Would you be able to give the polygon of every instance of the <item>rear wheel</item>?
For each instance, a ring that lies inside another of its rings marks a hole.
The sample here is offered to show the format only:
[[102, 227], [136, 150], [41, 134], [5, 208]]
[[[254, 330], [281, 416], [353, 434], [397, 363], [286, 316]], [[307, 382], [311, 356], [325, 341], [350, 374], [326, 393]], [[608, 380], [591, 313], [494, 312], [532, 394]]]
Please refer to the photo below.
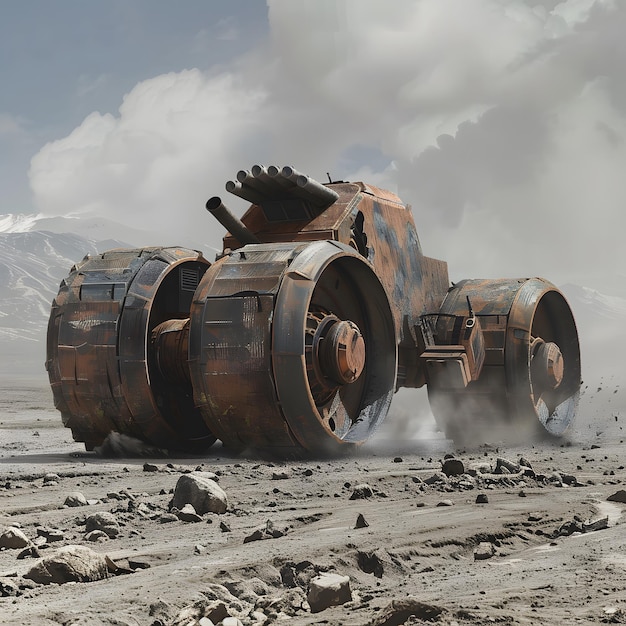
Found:
[[565, 432], [574, 418], [578, 404], [581, 370], [577, 330], [569, 305], [559, 290], [546, 280], [536, 278], [527, 280], [463, 281], [454, 286], [441, 307], [438, 329], [438, 343], [455, 343], [451, 330], [455, 316], [466, 315], [468, 297], [475, 314], [479, 317], [486, 348], [485, 363], [478, 379], [459, 389], [448, 389], [429, 384], [428, 392], [432, 410], [439, 425], [448, 437], [461, 445], [495, 441], [521, 442], [548, 434], [558, 436]]
[[53, 303], [48, 329], [47, 348], [47, 367], [56, 407], [61, 411], [64, 424], [71, 429], [75, 440], [84, 442], [87, 449], [100, 445], [110, 432], [115, 432], [139, 438], [159, 447], [201, 451], [216, 441], [194, 406], [190, 379], [184, 373], [188, 356], [184, 354], [181, 366], [183, 374], [168, 376], [167, 362], [159, 364], [159, 348], [167, 343], [174, 325], [179, 324], [188, 316], [192, 298], [199, 281], [209, 265], [199, 252], [178, 248], [145, 248], [134, 250], [114, 250], [84, 259], [61, 284], [59, 292]]

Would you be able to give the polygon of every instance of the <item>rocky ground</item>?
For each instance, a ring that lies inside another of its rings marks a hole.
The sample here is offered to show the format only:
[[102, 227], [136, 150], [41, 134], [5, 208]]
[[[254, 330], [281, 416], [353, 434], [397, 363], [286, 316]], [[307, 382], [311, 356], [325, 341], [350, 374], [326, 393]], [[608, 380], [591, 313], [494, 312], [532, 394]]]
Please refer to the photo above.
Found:
[[442, 437], [394, 440], [390, 429], [350, 458], [282, 462], [229, 454], [218, 447], [202, 458], [145, 457], [105, 458], [85, 451], [62, 426], [46, 390], [12, 386], [0, 392], [0, 547], [0, 624], [84, 625], [225, 626], [280, 623], [373, 626], [408, 624], [626, 624], [626, 452], [617, 418], [583, 425], [562, 441], [511, 448], [495, 444], [460, 451]]

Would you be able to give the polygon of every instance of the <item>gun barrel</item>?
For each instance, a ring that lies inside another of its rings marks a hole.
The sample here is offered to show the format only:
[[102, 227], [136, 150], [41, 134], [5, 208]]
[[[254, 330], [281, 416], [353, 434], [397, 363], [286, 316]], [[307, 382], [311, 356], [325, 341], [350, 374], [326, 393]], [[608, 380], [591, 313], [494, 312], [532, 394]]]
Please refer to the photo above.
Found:
[[206, 208], [220, 223], [225, 228], [243, 245], [255, 243], [259, 243], [257, 237], [244, 225], [242, 221], [233, 214], [223, 203], [220, 197], [214, 196], [207, 201]]
[[261, 205], [268, 201], [280, 201], [286, 198], [298, 198], [308, 204], [317, 213], [333, 204], [340, 197], [336, 192], [306, 175], [302, 174], [291, 166], [285, 166], [280, 169], [274, 165], [266, 167], [256, 164], [249, 170], [240, 170], [237, 174], [236, 181], [227, 181], [226, 190], [254, 204]]

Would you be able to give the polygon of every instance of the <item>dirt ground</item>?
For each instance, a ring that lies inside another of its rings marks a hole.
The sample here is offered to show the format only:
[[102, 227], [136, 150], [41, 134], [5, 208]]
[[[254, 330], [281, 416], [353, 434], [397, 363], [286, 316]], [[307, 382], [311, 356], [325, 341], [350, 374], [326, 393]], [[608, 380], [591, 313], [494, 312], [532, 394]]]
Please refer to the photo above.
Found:
[[[0, 549], [0, 625], [133, 625], [210, 624], [202, 611], [217, 599], [243, 624], [341, 625], [422, 624], [581, 624], [626, 623], [626, 504], [606, 500], [626, 486], [626, 448], [615, 416], [589, 424], [585, 420], [562, 441], [509, 448], [493, 443], [474, 450], [459, 450], [435, 432], [425, 439], [398, 438], [388, 429], [353, 456], [339, 459], [280, 462], [229, 454], [219, 446], [200, 458], [104, 458], [85, 451], [62, 426], [48, 390], [30, 386], [4, 386], [0, 391], [0, 531], [15, 525], [39, 547], [30, 555], [18, 549]], [[22, 576], [42, 557], [65, 545], [83, 545], [107, 556], [122, 569], [104, 580], [40, 586]], [[214, 472], [229, 501], [226, 514], [205, 513], [197, 523], [174, 520], [168, 506], [179, 477], [196, 469]], [[349, 577], [351, 601], [312, 614], [306, 601], [310, 579], [324, 571]], [[96, 542], [86, 540], [85, 518], [96, 512], [112, 512], [121, 528], [117, 536]], [[449, 477], [441, 472], [446, 453], [462, 461], [466, 473]], [[80, 491], [90, 503], [80, 507], [63, 506], [67, 495]], [[517, 473], [494, 473], [499, 458], [524, 467]], [[275, 538], [244, 542], [257, 528], [276, 529]], [[399, 611], [401, 600], [407, 600], [408, 612]], [[359, 513], [368, 525], [356, 528]]]

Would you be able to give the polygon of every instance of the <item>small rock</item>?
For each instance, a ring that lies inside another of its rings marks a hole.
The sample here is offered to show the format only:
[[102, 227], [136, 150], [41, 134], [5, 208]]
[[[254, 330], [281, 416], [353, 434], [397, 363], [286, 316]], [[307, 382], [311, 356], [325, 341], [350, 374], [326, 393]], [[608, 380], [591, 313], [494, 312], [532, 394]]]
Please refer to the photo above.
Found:
[[230, 617], [227, 608], [223, 601], [219, 600], [213, 600], [209, 601], [203, 600], [199, 600], [192, 605], [184, 608], [173, 621], [166, 622], [174, 626], [213, 626], [221, 623], [223, 619]]
[[60, 479], [60, 475], [53, 473], [47, 473], [44, 477], [43, 481], [44, 485], [49, 483], [53, 483], [57, 484]]
[[105, 556], [97, 553], [87, 547], [75, 545], [70, 545], [59, 549], [55, 554], [43, 558], [26, 573], [24, 577], [41, 584], [61, 584], [69, 582], [88, 582], [108, 578], [108, 569]]
[[286, 530], [275, 528], [273, 523], [271, 520], [267, 520], [266, 524], [254, 530], [249, 536], [245, 537], [243, 543], [247, 543], [255, 541], [271, 539], [282, 537], [286, 534]]
[[173, 617], [174, 609], [170, 604], [161, 599], [160, 599], [155, 602], [151, 603], [149, 609], [149, 616], [155, 620], [154, 624], [167, 624], [171, 623]]
[[11, 549], [24, 548], [30, 545], [31, 543], [25, 534], [20, 529], [13, 527], [8, 527], [0, 535], [0, 548], [6, 548]]
[[450, 500], [448, 498], [437, 503], [436, 507], [448, 507], [453, 506], [453, 502]]
[[37, 547], [33, 545], [31, 545], [22, 550], [17, 556], [17, 559], [34, 558], [40, 558], [41, 555]]
[[109, 540], [109, 535], [105, 532], [101, 530], [94, 530], [89, 532], [85, 535], [84, 539], [91, 542], [103, 542]]
[[579, 485], [577, 478], [575, 476], [567, 474], [562, 474], [560, 475], [562, 483], [566, 484], [570, 486], [575, 486]]
[[423, 481], [428, 485], [440, 484], [448, 482], [447, 476], [442, 472], [438, 472], [427, 478]]
[[373, 490], [369, 485], [364, 483], [365, 484], [356, 485], [350, 497], [350, 500], [365, 499], [373, 495]]
[[179, 520], [186, 522], [198, 522], [202, 521], [202, 517], [196, 513], [195, 508], [190, 504], [185, 504], [181, 510], [175, 513]]
[[575, 533], [583, 533], [583, 527], [581, 522], [574, 520], [567, 522], [563, 523], [559, 528], [553, 535], [553, 537], [569, 536]]
[[492, 558], [496, 553], [496, 548], [493, 543], [487, 542], [482, 542], [474, 549], [474, 560], [484, 560]]
[[58, 529], [51, 528], [45, 527], [38, 527], [37, 532], [38, 536], [43, 537], [49, 542], [59, 541], [63, 540], [65, 536], [63, 531]]
[[623, 503], [626, 503], [626, 490], [622, 489], [607, 497], [607, 501]]
[[289, 474], [285, 471], [281, 471], [277, 472], [273, 472], [272, 475], [272, 480], [284, 480], [289, 478]]
[[563, 485], [563, 479], [560, 473], [556, 472], [554, 472], [548, 476], [547, 477], [547, 481], [554, 485], [558, 487], [562, 487]]
[[476, 500], [476, 504], [486, 504], [489, 502], [487, 494], [482, 493], [477, 495]]
[[440, 615], [445, 612], [444, 608], [424, 603], [413, 597], [409, 597], [399, 600], [394, 600], [386, 607], [370, 622], [368, 626], [396, 626], [407, 623], [411, 617], [415, 616], [418, 620], [422, 621], [433, 622], [437, 621]]
[[67, 496], [64, 502], [64, 506], [71, 507], [87, 506], [88, 502], [84, 495], [80, 492], [70, 492]]
[[200, 555], [202, 555], [206, 553], [206, 548], [204, 545], [200, 544], [196, 544], [194, 547], [194, 553]]
[[0, 578], [0, 597], [15, 597], [20, 595], [20, 590], [18, 585], [15, 581], [8, 578]]
[[329, 607], [343, 604], [352, 600], [352, 594], [350, 588], [350, 581], [349, 577], [333, 573], [324, 573], [311, 579], [309, 585], [307, 597], [312, 613], [316, 613], [324, 610]]
[[442, 471], [447, 477], [454, 476], [459, 476], [465, 473], [465, 468], [463, 463], [460, 459], [454, 458], [446, 458], [442, 464]]
[[394, 463], [402, 463], [403, 461], [402, 457], [395, 457], [393, 460]]
[[518, 462], [519, 465], [523, 468], [533, 469], [532, 468], [532, 466], [530, 462], [524, 457], [519, 457]]
[[85, 524], [85, 529], [87, 533], [96, 530], [104, 531], [110, 538], [114, 538], [119, 534], [120, 530], [119, 524], [115, 516], [109, 512], [100, 512], [92, 515], [87, 518]]
[[359, 569], [365, 573], [372, 574], [377, 578], [382, 578], [384, 571], [384, 566], [382, 561], [376, 552], [369, 552], [359, 551], [357, 555], [357, 562]]
[[369, 526], [368, 522], [364, 518], [363, 514], [359, 513], [357, 517], [356, 523], [354, 528], [356, 529], [365, 528]]
[[231, 529], [229, 525], [222, 521], [220, 523], [220, 530], [223, 532], [231, 532]]
[[592, 532], [602, 530], [608, 528], [608, 516], [591, 522], [591, 521], [582, 524], [582, 528], [584, 532]]
[[159, 517], [158, 521], [161, 523], [168, 523], [178, 521], [178, 517], [175, 514], [171, 513], [164, 513]]
[[242, 622], [237, 618], [235, 617], [227, 617], [222, 620], [221, 625], [222, 626], [243, 626]]
[[143, 464], [143, 471], [146, 472], [157, 472], [158, 470], [158, 466], [154, 464], [148, 463], [147, 462]]
[[521, 470], [521, 466], [517, 463], [511, 461], [500, 457], [496, 458], [496, 467], [493, 473], [500, 474], [518, 474]]
[[170, 508], [177, 508], [181, 511], [185, 504], [191, 504], [199, 515], [211, 512], [221, 514], [225, 513], [228, 507], [228, 499], [226, 494], [222, 488], [211, 478], [206, 477], [205, 472], [190, 472], [192, 473], [182, 475], [177, 482]]
[[527, 497], [527, 496], [524, 490], [520, 490], [518, 494], [519, 497]]

